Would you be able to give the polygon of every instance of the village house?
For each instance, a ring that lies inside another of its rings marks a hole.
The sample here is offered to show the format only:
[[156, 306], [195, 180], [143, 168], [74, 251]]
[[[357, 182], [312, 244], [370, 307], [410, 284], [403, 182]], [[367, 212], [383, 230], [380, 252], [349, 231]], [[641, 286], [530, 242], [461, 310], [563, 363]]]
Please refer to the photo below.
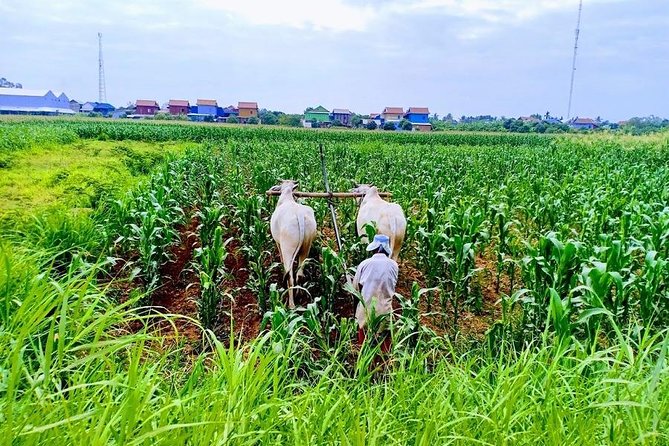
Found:
[[170, 114], [176, 116], [183, 115], [187, 115], [190, 111], [190, 105], [188, 100], [179, 100], [171, 99], [168, 103], [168, 109]]
[[219, 121], [226, 122], [229, 118], [233, 117], [238, 120], [239, 114], [239, 109], [238, 109], [232, 105], [230, 105], [226, 107], [218, 107], [217, 112], [217, 117]]
[[404, 115], [404, 111], [402, 107], [386, 107], [381, 114], [381, 120], [383, 125], [387, 122], [393, 122], [397, 128], [400, 122]]
[[137, 100], [135, 104], [135, 115], [140, 117], [147, 116], [154, 116], [160, 109], [158, 103], [154, 100]]
[[376, 125], [377, 127], [381, 127], [382, 123], [381, 114], [379, 113], [375, 113], [375, 112], [369, 114], [369, 118], [363, 118], [361, 123], [365, 126], [369, 125], [369, 123], [373, 121]]
[[338, 109], [334, 108], [332, 112], [330, 117], [331, 117], [332, 122], [337, 121], [341, 122], [344, 126], [349, 127], [351, 126], [351, 122], [352, 112], [347, 109]]
[[255, 102], [238, 102], [239, 119], [240, 123], [247, 123], [249, 119], [254, 117], [258, 119], [258, 104]]
[[106, 117], [111, 115], [115, 111], [115, 107], [110, 104], [106, 103], [92, 102], [89, 101], [80, 106], [79, 109], [80, 112], [85, 114], [92, 113], [98, 113]]
[[210, 116], [215, 117], [217, 114], [217, 101], [212, 99], [197, 99], [196, 105], [197, 107], [197, 114], [206, 116]]
[[330, 112], [322, 106], [320, 105], [317, 107], [305, 110], [304, 115], [304, 124], [308, 123], [310, 128], [314, 123], [318, 123], [318, 125], [330, 123]]
[[432, 127], [429, 120], [429, 109], [426, 107], [409, 107], [409, 108], [403, 117], [412, 123], [412, 130], [421, 131], [430, 131]]
[[85, 102], [85, 103], [81, 105], [80, 110], [81, 113], [92, 113], [95, 107], [96, 102], [92, 102], [88, 101], [90, 102]]
[[598, 123], [594, 120], [590, 118], [582, 118], [576, 117], [569, 122], [569, 126], [574, 129], [579, 130], [591, 130], [599, 127]]
[[69, 101], [69, 107], [73, 112], [78, 113], [82, 110], [81, 109], [82, 104], [77, 101], [73, 99]]

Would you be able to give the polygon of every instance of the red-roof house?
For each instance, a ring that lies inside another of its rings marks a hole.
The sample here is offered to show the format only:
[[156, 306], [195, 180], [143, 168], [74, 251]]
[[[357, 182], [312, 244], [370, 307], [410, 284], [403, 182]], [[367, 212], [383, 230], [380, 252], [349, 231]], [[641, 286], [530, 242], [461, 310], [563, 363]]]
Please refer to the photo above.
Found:
[[391, 121], [400, 121], [404, 115], [404, 111], [402, 107], [386, 107], [381, 114], [381, 116], [384, 122]]
[[239, 119], [240, 123], [247, 123], [250, 118], [253, 117], [258, 118], [258, 104], [255, 102], [239, 102], [238, 105], [239, 115]]
[[136, 109], [135, 112], [136, 115], [150, 116], [154, 116], [160, 109], [158, 103], [154, 100], [137, 100], [135, 106]]
[[169, 114], [178, 116], [179, 115], [187, 115], [190, 110], [190, 105], [188, 100], [169, 100], [168, 105]]

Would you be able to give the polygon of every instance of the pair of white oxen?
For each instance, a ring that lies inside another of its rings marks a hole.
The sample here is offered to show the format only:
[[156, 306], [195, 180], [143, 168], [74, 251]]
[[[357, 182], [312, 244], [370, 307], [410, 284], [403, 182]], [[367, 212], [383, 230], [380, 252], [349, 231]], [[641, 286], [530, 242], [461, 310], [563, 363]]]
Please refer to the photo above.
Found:
[[[293, 288], [295, 284], [303, 275], [304, 264], [316, 235], [317, 227], [313, 209], [296, 201], [293, 195], [294, 190], [298, 187], [298, 183], [291, 180], [285, 180], [270, 189], [275, 192], [280, 192], [277, 206], [271, 217], [271, 234], [277, 244], [285, 273], [288, 277], [289, 308], [295, 308]], [[393, 260], [397, 261], [406, 231], [406, 220], [401, 207], [397, 204], [387, 202], [380, 197], [376, 187], [370, 185], [360, 184], [352, 192], [361, 194], [362, 198], [356, 222], [358, 236], [365, 236], [365, 226], [369, 223], [374, 223], [378, 234], [383, 234], [389, 237]], [[294, 265], [297, 259], [297, 273], [294, 275]]]

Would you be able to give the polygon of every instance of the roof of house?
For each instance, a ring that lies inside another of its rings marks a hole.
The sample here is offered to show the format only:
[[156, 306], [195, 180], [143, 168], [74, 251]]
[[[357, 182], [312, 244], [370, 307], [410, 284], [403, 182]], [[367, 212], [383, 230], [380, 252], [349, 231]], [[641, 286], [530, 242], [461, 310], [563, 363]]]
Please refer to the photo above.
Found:
[[93, 104], [95, 104], [95, 108], [102, 109], [107, 109], [114, 110], [115, 108], [115, 107], [108, 103], [97, 103], [97, 102]]
[[170, 106], [179, 107], [184, 106], [188, 107], [190, 105], [188, 100], [177, 100], [171, 99], [170, 101], [169, 99], [168, 106]]
[[385, 107], [382, 113], [385, 114], [403, 114], [404, 112], [402, 107]]
[[329, 113], [329, 111], [322, 106], [320, 105], [310, 110], [306, 113]]
[[241, 109], [258, 109], [258, 105], [257, 102], [238, 102], [238, 108]]
[[197, 99], [196, 105], [201, 106], [217, 106], [217, 101], [212, 99]]
[[571, 123], [574, 124], [590, 124], [597, 125], [596, 121], [590, 118], [580, 118], [576, 117], [578, 118], [573, 119]]
[[29, 89], [17, 88], [6, 88], [2, 87], [0, 90], [0, 95], [23, 96], [42, 97], [47, 95], [51, 90], [45, 89], [33, 90]]
[[428, 108], [426, 107], [409, 107], [409, 108], [406, 113], [409, 114], [409, 113], [418, 114], [428, 114], [430, 113]]
[[332, 113], [335, 114], [352, 114], [352, 112], [350, 110], [346, 109], [333, 109]]
[[154, 100], [137, 100], [136, 102], [136, 106], [153, 106], [157, 107], [158, 105], [156, 101]]
[[74, 114], [75, 112], [69, 108], [43, 107], [34, 107], [12, 106], [0, 106], [0, 111], [22, 112], [25, 113], [47, 113], [70, 114]]

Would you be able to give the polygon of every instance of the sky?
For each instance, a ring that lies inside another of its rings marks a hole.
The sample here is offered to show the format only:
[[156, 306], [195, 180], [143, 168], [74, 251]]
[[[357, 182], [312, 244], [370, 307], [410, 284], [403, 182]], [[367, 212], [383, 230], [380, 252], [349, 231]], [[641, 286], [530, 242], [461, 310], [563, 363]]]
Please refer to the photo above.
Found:
[[[0, 0], [0, 75], [27, 88], [61, 90], [78, 101], [98, 100], [98, 32], [102, 32], [107, 100], [118, 107], [136, 99], [155, 99], [161, 104], [171, 99], [213, 98], [222, 106], [242, 101], [257, 101], [262, 108], [300, 114], [308, 106], [324, 105], [327, 109], [346, 108], [361, 114], [380, 111], [387, 106], [426, 106], [441, 116], [488, 115], [515, 117], [538, 113], [567, 117], [573, 47], [579, 0], [233, 0], [104, 0]], [[669, 2], [665, 0], [584, 0], [571, 116], [596, 117], [617, 121], [634, 116], [669, 116]]]

